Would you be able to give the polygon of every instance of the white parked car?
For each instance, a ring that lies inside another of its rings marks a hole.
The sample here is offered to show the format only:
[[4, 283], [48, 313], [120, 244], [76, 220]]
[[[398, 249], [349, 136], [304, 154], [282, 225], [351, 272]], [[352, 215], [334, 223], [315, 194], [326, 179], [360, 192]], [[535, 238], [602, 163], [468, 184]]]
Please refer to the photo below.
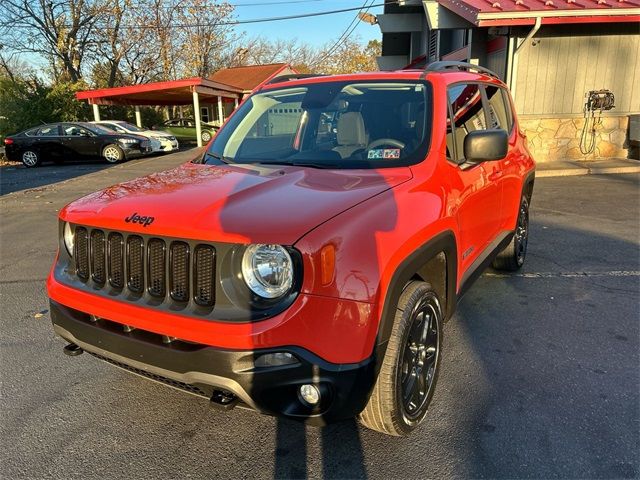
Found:
[[140, 135], [149, 138], [151, 143], [152, 153], [177, 151], [180, 148], [176, 137], [166, 132], [154, 130], [150, 130], [142, 129], [128, 122], [115, 120], [102, 120], [97, 122], [90, 122], [99, 124], [104, 127], [119, 133]]

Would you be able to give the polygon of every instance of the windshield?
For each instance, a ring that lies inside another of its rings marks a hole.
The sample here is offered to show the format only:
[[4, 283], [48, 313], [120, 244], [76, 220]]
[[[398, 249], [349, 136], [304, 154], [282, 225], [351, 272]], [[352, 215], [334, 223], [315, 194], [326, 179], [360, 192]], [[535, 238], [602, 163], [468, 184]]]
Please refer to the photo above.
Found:
[[375, 168], [413, 164], [425, 159], [430, 134], [431, 106], [430, 85], [425, 82], [327, 82], [260, 92], [251, 96], [239, 109], [216, 136], [204, 157], [204, 163], [215, 164], [221, 161], [228, 163], [245, 163], [306, 165], [321, 168]]

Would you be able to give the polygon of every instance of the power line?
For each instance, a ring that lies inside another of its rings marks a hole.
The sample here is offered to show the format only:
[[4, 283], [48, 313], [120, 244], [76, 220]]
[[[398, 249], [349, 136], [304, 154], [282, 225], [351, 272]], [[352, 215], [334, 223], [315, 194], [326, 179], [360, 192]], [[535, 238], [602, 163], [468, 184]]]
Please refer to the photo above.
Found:
[[[318, 60], [318, 64], [323, 61], [334, 53], [349, 37], [353, 32], [357, 26], [359, 19], [359, 15], [363, 10], [365, 14], [373, 5], [366, 6], [369, 0], [365, 0], [364, 4], [362, 6], [357, 13], [354, 18], [344, 31], [342, 35], [337, 39], [333, 46], [329, 48], [325, 54]], [[372, 4], [375, 0], [371, 0]]]
[[[216, 26], [229, 26], [247, 24], [272, 22], [329, 15], [354, 11], [361, 11], [363, 6], [356, 7], [301, 14], [285, 16], [240, 20], [233, 20], [210, 23], [178, 24], [173, 24], [162, 26], [165, 27], [182, 28]], [[155, 29], [160, 27], [153, 25], [121, 25], [117, 28], [124, 29]], [[390, 4], [398, 4], [403, 0], [395, 0], [390, 2], [373, 4], [368, 6], [367, 10], [371, 8], [378, 7]], [[14, 25], [14, 28], [29, 28], [33, 26], [28, 24], [26, 25]], [[116, 27], [104, 26], [97, 26], [96, 28], [106, 30], [113, 29]], [[71, 28], [71, 25], [63, 25], [68, 28]]]
[[[231, 3], [225, 2], [220, 4], [216, 3], [208, 5], [197, 5], [195, 6], [191, 5], [187, 7], [183, 7], [181, 8], [210, 9], [216, 6], [223, 6], [227, 4], [232, 7], [236, 8], [241, 7], [270, 6], [274, 5], [297, 4], [310, 3], [323, 2], [327, 0], [282, 0], [280, 1], [252, 2], [250, 3]], [[160, 5], [159, 7], [163, 8], [172, 9], [177, 7], [174, 5]]]

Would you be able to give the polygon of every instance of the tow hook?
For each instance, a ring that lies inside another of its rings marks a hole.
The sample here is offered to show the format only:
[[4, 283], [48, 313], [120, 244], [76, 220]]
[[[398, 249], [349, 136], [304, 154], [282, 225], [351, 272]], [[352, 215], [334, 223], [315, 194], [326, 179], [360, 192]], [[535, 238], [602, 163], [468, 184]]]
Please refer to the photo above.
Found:
[[64, 353], [69, 356], [77, 356], [83, 353], [84, 351], [82, 348], [77, 345], [73, 343], [70, 343], [64, 347], [63, 350]]
[[224, 390], [214, 390], [211, 399], [211, 404], [215, 407], [224, 410], [230, 410], [234, 408], [238, 402], [238, 397], [232, 393], [228, 391]]

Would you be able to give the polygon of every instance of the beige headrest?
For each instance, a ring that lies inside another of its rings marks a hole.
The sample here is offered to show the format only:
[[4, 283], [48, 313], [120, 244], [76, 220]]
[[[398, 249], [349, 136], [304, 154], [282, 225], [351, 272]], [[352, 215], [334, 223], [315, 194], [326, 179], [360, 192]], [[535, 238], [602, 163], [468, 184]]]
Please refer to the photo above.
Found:
[[339, 117], [337, 125], [337, 141], [339, 145], [364, 145], [367, 143], [366, 136], [365, 127], [362, 115], [358, 112], [346, 112]]

